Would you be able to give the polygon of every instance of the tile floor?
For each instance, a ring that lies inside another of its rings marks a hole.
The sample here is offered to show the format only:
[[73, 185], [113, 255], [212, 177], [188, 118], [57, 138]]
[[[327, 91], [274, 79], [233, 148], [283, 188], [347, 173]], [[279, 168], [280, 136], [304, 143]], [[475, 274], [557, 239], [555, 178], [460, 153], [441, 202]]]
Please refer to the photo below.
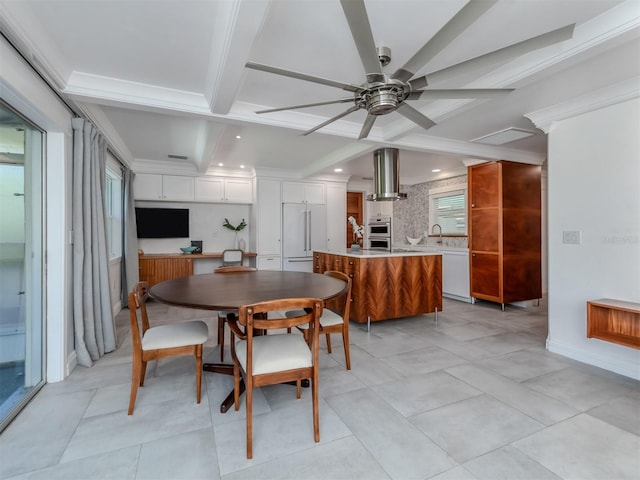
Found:
[[[130, 384], [130, 344], [127, 309], [118, 315], [119, 350], [107, 355], [90, 369], [78, 367], [65, 382], [47, 385], [0, 437], [0, 479], [315, 479], [640, 479], [640, 388], [637, 382], [545, 351], [546, 306], [523, 308], [508, 306], [504, 312], [492, 303], [467, 304], [446, 299], [437, 325], [432, 315], [375, 323], [370, 334], [363, 325], [351, 324], [352, 371], [346, 371], [339, 339], [335, 337], [333, 354], [321, 353], [321, 442], [313, 443], [310, 391], [304, 388], [302, 400], [296, 400], [292, 387], [283, 385], [260, 389], [254, 400], [254, 460], [245, 459], [245, 409], [221, 414], [218, 405], [232, 387], [232, 377], [205, 373], [202, 404], [196, 405], [193, 364], [190, 358], [166, 359], [148, 368], [146, 385], [139, 392], [134, 416], [126, 416]], [[207, 360], [217, 361], [215, 320], [210, 313], [180, 309], [152, 303], [149, 310], [155, 320], [205, 318], [212, 334], [206, 349]]]

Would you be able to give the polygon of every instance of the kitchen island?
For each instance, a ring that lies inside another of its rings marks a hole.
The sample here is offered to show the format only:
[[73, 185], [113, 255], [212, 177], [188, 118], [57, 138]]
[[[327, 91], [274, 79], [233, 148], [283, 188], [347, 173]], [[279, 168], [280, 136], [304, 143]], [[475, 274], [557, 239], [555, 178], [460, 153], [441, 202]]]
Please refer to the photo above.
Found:
[[355, 251], [346, 249], [342, 252], [313, 251], [314, 273], [323, 273], [328, 270], [336, 270], [347, 274], [352, 280], [352, 299], [350, 320], [360, 323], [385, 320], [442, 311], [442, 255], [436, 252], [363, 250]]

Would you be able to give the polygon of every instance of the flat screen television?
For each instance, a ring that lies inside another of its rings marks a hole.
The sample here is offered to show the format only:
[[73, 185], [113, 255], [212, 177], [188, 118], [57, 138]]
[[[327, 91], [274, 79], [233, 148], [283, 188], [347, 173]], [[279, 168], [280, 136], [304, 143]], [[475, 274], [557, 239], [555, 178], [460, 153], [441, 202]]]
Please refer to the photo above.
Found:
[[189, 209], [159, 208], [136, 208], [137, 238], [189, 238]]

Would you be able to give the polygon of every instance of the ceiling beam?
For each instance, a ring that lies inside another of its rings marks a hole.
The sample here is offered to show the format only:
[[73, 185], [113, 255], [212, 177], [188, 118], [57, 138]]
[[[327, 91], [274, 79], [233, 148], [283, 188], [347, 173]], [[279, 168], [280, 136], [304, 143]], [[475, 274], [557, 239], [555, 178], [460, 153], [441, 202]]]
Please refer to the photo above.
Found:
[[267, 0], [235, 0], [216, 3], [217, 14], [213, 19], [213, 29], [211, 41], [211, 49], [204, 91], [212, 113], [226, 115], [229, 111], [235, 99], [245, 73], [245, 65], [249, 58], [249, 54], [266, 16], [271, 2]]

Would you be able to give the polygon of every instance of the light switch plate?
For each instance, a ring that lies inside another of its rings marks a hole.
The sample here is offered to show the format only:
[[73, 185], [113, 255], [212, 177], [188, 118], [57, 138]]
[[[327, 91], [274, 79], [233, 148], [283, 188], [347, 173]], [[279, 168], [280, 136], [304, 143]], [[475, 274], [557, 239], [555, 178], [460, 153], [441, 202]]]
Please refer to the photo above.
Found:
[[562, 240], [563, 244], [572, 244], [576, 245], [581, 244], [581, 232], [579, 231], [563, 231], [563, 236]]

